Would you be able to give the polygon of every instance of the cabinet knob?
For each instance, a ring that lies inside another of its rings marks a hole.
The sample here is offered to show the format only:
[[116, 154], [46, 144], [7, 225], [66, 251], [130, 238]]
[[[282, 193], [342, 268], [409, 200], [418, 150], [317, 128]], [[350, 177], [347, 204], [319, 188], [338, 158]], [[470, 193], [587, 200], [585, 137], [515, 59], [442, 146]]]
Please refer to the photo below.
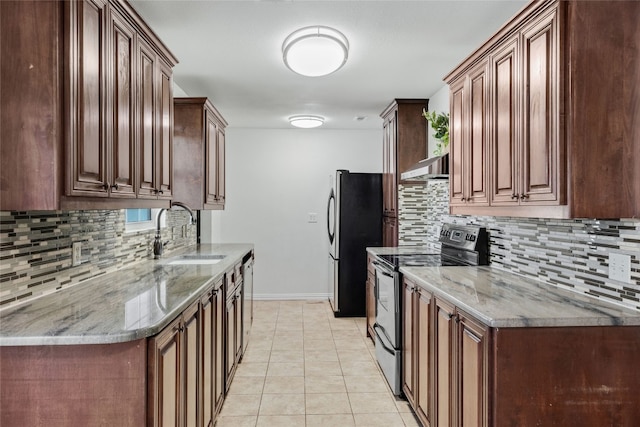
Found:
[[110, 184], [107, 182], [105, 183], [103, 183], [102, 187], [104, 190], [108, 190], [110, 188]]
[[463, 198], [462, 196], [461, 201], [463, 201], [463, 202], [467, 200], [464, 196]]
[[163, 194], [163, 190], [159, 189], [157, 189], [157, 188], [153, 190], [155, 194]]
[[119, 185], [117, 183], [110, 186], [110, 188], [114, 190], [118, 190], [119, 189]]
[[512, 201], [514, 199], [518, 199], [518, 195], [515, 193], [513, 193], [511, 197]]
[[524, 194], [524, 193], [520, 195], [520, 199], [523, 200], [528, 199], [529, 197], [529, 195], [528, 194]]

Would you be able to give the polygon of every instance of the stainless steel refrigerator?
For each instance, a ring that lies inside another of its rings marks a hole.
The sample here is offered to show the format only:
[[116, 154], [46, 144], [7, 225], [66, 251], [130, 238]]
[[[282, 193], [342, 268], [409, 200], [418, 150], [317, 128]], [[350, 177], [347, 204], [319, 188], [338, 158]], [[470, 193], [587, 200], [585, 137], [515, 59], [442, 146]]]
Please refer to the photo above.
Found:
[[382, 175], [375, 173], [352, 173], [347, 170], [337, 170], [333, 179], [327, 206], [327, 225], [329, 241], [329, 300], [335, 316], [365, 316], [367, 265], [366, 247], [382, 246]]

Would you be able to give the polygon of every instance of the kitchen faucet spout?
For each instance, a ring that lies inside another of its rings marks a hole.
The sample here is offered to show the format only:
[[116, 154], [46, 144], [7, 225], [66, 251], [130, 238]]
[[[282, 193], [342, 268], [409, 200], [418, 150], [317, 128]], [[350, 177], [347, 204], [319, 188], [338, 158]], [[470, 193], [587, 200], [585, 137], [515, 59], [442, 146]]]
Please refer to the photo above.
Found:
[[[164, 246], [167, 242], [163, 243], [161, 239], [160, 225], [161, 215], [168, 209], [164, 208], [158, 212], [156, 220], [156, 233], [154, 241], [154, 258], [158, 258], [162, 255]], [[193, 212], [186, 204], [179, 202], [171, 202], [170, 209], [174, 207], [179, 207], [187, 211], [190, 215], [190, 219], [188, 225], [191, 225], [196, 223], [195, 217]]]

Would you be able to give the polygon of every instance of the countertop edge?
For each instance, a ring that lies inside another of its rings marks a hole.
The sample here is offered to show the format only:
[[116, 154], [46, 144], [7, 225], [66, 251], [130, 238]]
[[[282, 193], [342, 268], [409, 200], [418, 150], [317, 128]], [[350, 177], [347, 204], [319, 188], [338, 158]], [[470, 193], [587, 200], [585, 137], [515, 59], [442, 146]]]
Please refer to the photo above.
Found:
[[[514, 317], [507, 319], [495, 319], [488, 316], [474, 307], [444, 291], [435, 285], [429, 283], [419, 276], [413, 273], [413, 269], [430, 267], [401, 267], [400, 272], [409, 278], [419, 286], [435, 295], [452, 303], [465, 312], [476, 318], [487, 326], [493, 328], [543, 327], [572, 327], [613, 326], [640, 326], [640, 313], [635, 317], [616, 317], [595, 314], [588, 317], [560, 317], [533, 319], [522, 317]], [[500, 273], [518, 280], [526, 280], [531, 281], [559, 292], [570, 294], [572, 291], [559, 288], [551, 284], [499, 269], [495, 269]], [[624, 308], [614, 304], [594, 298], [594, 305], [601, 304], [614, 309], [620, 310]], [[592, 298], [585, 295], [582, 295], [587, 298]], [[578, 295], [583, 294], [572, 292]]]
[[[111, 334], [63, 335], [17, 336], [0, 336], [0, 347], [23, 346], [39, 346], [62, 345], [66, 346], [77, 345], [92, 345], [124, 343], [148, 338], [157, 334], [173, 321], [185, 310], [197, 300], [222, 277], [248, 254], [255, 250], [254, 244], [246, 243], [240, 244], [231, 244], [227, 246], [246, 246], [246, 248], [238, 248], [239, 255], [229, 262], [233, 266], [227, 267], [203, 280], [182, 302], [156, 322], [150, 325], [124, 332]], [[199, 248], [204, 245], [198, 245], [178, 250], [168, 254], [166, 258], [186, 253], [191, 253], [195, 248]], [[94, 280], [103, 279], [111, 274], [115, 274], [124, 270], [119, 270], [108, 274], [86, 280], [81, 284], [85, 285]], [[144, 262], [157, 263], [163, 261], [155, 260], [142, 261]], [[57, 291], [62, 293], [76, 285]], [[226, 246], [226, 244], [211, 244], [217, 247]], [[42, 300], [48, 297], [43, 295]]]

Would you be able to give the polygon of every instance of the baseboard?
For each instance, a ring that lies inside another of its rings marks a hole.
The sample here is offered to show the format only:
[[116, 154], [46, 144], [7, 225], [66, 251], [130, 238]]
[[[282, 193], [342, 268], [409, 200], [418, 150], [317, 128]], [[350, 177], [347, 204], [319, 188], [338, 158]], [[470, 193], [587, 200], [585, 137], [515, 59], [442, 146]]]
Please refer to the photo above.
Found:
[[273, 300], [315, 300], [313, 301], [322, 300], [328, 300], [330, 294], [326, 293], [306, 293], [284, 294], [255, 294], [254, 292], [253, 299], [256, 300], [266, 300], [264, 301]]

